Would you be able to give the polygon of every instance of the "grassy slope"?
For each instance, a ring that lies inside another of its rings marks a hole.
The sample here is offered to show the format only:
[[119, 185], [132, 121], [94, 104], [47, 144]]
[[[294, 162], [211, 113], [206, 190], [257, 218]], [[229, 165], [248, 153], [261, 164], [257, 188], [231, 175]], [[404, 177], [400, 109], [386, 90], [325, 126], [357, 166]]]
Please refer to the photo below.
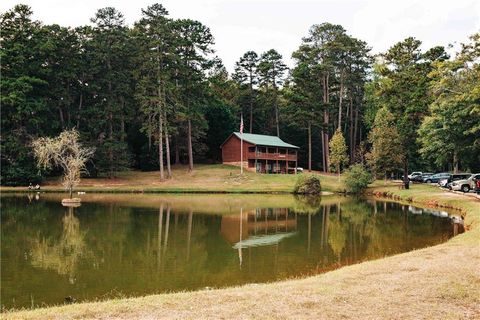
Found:
[[249, 285], [227, 289], [155, 295], [138, 298], [109, 300], [109, 301], [48, 308], [4, 314], [5, 319], [139, 319], [148, 318], [185, 319], [286, 318], [339, 319], [480, 319], [480, 313], [480, 216], [480, 203], [478, 199], [441, 191], [433, 187], [416, 185], [410, 190], [400, 190], [395, 186], [377, 186], [371, 191], [379, 194], [400, 197], [405, 201], [425, 206], [437, 205], [458, 208], [465, 217], [469, 231], [440, 245], [346, 267], [324, 274], [303, 279], [283, 281], [269, 284]]
[[[239, 167], [224, 165], [196, 165], [193, 172], [189, 173], [186, 166], [178, 166], [173, 168], [173, 179], [160, 182], [158, 171], [152, 172], [143, 172], [137, 171], [121, 172], [116, 179], [83, 179], [77, 190], [91, 192], [130, 192], [134, 191], [149, 192], [233, 192], [237, 193], [248, 192], [291, 192], [298, 176], [294, 175], [267, 175], [244, 171], [244, 176], [240, 176]], [[324, 191], [337, 191], [341, 189], [341, 184], [336, 176], [330, 175], [321, 175], [322, 187]], [[51, 181], [46, 185], [41, 187], [43, 191], [63, 191], [59, 181]], [[25, 191], [26, 188], [16, 188], [2, 187], [0, 190], [4, 192], [15, 191]]]

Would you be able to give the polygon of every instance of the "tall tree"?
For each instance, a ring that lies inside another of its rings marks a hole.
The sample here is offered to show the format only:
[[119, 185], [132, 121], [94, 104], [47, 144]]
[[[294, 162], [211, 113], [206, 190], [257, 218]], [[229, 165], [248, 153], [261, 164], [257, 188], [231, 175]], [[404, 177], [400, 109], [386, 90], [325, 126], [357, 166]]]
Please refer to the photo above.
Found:
[[367, 161], [373, 171], [378, 177], [382, 176], [386, 178], [388, 173], [396, 171], [402, 164], [404, 162], [405, 154], [400, 135], [395, 125], [395, 119], [392, 113], [385, 107], [379, 110], [376, 115], [373, 128], [369, 135], [368, 139], [372, 146], [371, 150], [367, 155]]
[[51, 133], [47, 129], [54, 127], [53, 119], [46, 101], [46, 90], [48, 84], [43, 76], [42, 68], [43, 61], [39, 53], [42, 45], [41, 26], [40, 22], [32, 20], [32, 9], [25, 5], [16, 5], [13, 9], [4, 13], [0, 16], [1, 34], [2, 39], [1, 44], [1, 84], [2, 92], [1, 97], [2, 113], [1, 120], [2, 134], [0, 138], [1, 150], [1, 183], [5, 185], [25, 185], [29, 182], [40, 181], [29, 145], [33, 136]]
[[102, 160], [96, 162], [107, 171], [109, 177], [113, 178], [117, 172], [130, 166], [130, 157], [125, 139], [125, 127], [121, 124], [125, 122], [125, 117], [127, 105], [127, 99], [132, 96], [130, 60], [132, 51], [129, 46], [128, 31], [124, 23], [124, 15], [111, 6], [99, 10], [91, 20], [94, 23], [92, 45], [95, 55], [92, 62], [96, 71], [93, 84], [98, 91], [94, 95], [97, 107], [104, 111], [102, 126], [96, 130], [98, 134], [98, 150]]
[[379, 83], [376, 94], [380, 99], [380, 104], [387, 107], [393, 115], [395, 119], [395, 124], [400, 135], [402, 150], [405, 154], [403, 166], [405, 187], [408, 188], [408, 173], [410, 165], [419, 166], [418, 161], [419, 157], [418, 152], [419, 148], [417, 140], [417, 131], [423, 118], [428, 112], [428, 107], [431, 98], [428, 94], [429, 80], [428, 75], [432, 68], [432, 61], [445, 59], [444, 51], [442, 47], [435, 48], [424, 54], [423, 55], [420, 49], [421, 42], [413, 38], [408, 38], [392, 46], [382, 57], [384, 60], [384, 66], [375, 69], [380, 72]]
[[273, 112], [275, 121], [276, 135], [280, 137], [279, 102], [278, 96], [279, 92], [279, 87], [283, 86], [284, 78], [284, 74], [288, 67], [283, 63], [281, 55], [274, 49], [270, 49], [270, 50], [262, 54], [260, 60], [258, 67], [259, 73], [260, 83], [267, 94], [272, 93]]
[[437, 61], [433, 64], [434, 68], [429, 76], [432, 80], [430, 85], [433, 100], [429, 107], [430, 114], [424, 119], [418, 131], [421, 147], [420, 152], [423, 158], [436, 167], [448, 167], [449, 163], [456, 173], [459, 169], [460, 165], [465, 169], [477, 171], [480, 167], [480, 61], [480, 32], [471, 37], [471, 42], [463, 45], [460, 53], [452, 60]]
[[[323, 170], [327, 171], [329, 167], [329, 147], [330, 133], [340, 126], [347, 136], [348, 129], [351, 162], [353, 160], [356, 146], [359, 142], [359, 120], [362, 111], [361, 106], [363, 99], [363, 89], [367, 76], [367, 72], [370, 65], [369, 50], [365, 42], [348, 36], [342, 26], [324, 23], [319, 25], [315, 25], [310, 28], [308, 36], [304, 38], [298, 50], [294, 52], [293, 57], [296, 61], [296, 67], [292, 73], [294, 86], [298, 92], [303, 91], [302, 96], [309, 97], [311, 111], [322, 113], [310, 119], [318, 119], [317, 124], [321, 127], [322, 163]], [[333, 108], [336, 103], [339, 108]], [[343, 112], [345, 104], [347, 111]]]
[[177, 70], [177, 82], [179, 86], [179, 105], [182, 110], [184, 122], [186, 125], [186, 129], [188, 160], [188, 167], [189, 171], [193, 171], [193, 146], [192, 139], [194, 135], [203, 134], [206, 125], [201, 106], [204, 101], [205, 72], [211, 65], [212, 60], [209, 58], [209, 54], [213, 53], [212, 47], [214, 40], [209, 28], [197, 21], [186, 19], [175, 20], [173, 27], [174, 32], [177, 36], [176, 49], [176, 55], [178, 59]]
[[[168, 127], [168, 118], [169, 112], [167, 104], [167, 95], [172, 96], [173, 92], [172, 78], [173, 74], [172, 60], [173, 50], [173, 36], [171, 22], [167, 17], [168, 13], [166, 9], [160, 4], [155, 4], [142, 11], [142, 17], [135, 27], [135, 34], [139, 38], [141, 54], [137, 57], [139, 68], [137, 72], [138, 83], [136, 96], [147, 119], [143, 127], [149, 137], [156, 131], [158, 139], [158, 158], [161, 180], [165, 179], [164, 170], [164, 142], [165, 140], [167, 168], [167, 178], [171, 178], [170, 153]], [[157, 126], [152, 125], [155, 118], [157, 119]]]
[[258, 71], [259, 59], [257, 54], [253, 51], [247, 51], [236, 63], [235, 68], [235, 72], [233, 78], [241, 85], [246, 85], [248, 88], [248, 94], [249, 116], [249, 132], [252, 133], [254, 120], [253, 112], [255, 97], [255, 92], [254, 87], [258, 82]]

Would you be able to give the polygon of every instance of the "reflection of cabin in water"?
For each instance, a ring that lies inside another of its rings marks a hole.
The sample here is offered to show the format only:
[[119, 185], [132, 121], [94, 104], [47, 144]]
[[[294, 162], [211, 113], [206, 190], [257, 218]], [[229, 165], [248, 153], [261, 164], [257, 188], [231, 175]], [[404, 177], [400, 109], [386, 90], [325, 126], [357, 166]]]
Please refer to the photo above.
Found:
[[220, 233], [225, 239], [236, 247], [258, 246], [275, 244], [279, 242], [283, 239], [292, 235], [297, 231], [297, 217], [295, 213], [290, 213], [288, 208], [258, 208], [252, 210], [243, 212], [238, 214], [222, 216], [221, 227]]
[[241, 158], [241, 134], [235, 131], [227, 138], [221, 146], [222, 152], [222, 163], [240, 166], [242, 164], [246, 169], [260, 173], [296, 173], [298, 147], [283, 141], [278, 136], [272, 136], [255, 134], [243, 133], [243, 164]]

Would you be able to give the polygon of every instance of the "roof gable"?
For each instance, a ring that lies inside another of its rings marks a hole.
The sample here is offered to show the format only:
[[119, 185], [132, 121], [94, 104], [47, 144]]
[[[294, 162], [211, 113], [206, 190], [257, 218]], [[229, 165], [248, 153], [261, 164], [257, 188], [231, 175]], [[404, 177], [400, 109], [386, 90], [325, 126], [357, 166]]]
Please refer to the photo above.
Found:
[[238, 138], [255, 145], [268, 146], [281, 147], [298, 149], [299, 147], [285, 142], [281, 140], [278, 136], [274, 136], [255, 134], [246, 133], [240, 134], [239, 132], [235, 132], [226, 139], [224, 143], [232, 136], [234, 135]]

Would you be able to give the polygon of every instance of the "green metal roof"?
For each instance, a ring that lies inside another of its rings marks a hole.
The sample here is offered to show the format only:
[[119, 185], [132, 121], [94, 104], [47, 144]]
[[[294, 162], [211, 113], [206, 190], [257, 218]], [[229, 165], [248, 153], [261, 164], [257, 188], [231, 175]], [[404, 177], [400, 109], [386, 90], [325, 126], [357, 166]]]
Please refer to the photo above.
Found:
[[255, 134], [245, 133], [244, 132], [242, 136], [239, 132], [234, 132], [234, 133], [238, 138], [242, 138], [247, 142], [249, 142], [256, 145], [267, 146], [283, 147], [288, 148], [293, 148], [297, 149], [300, 148], [296, 146], [285, 142], [281, 140], [278, 136], [274, 136]]

